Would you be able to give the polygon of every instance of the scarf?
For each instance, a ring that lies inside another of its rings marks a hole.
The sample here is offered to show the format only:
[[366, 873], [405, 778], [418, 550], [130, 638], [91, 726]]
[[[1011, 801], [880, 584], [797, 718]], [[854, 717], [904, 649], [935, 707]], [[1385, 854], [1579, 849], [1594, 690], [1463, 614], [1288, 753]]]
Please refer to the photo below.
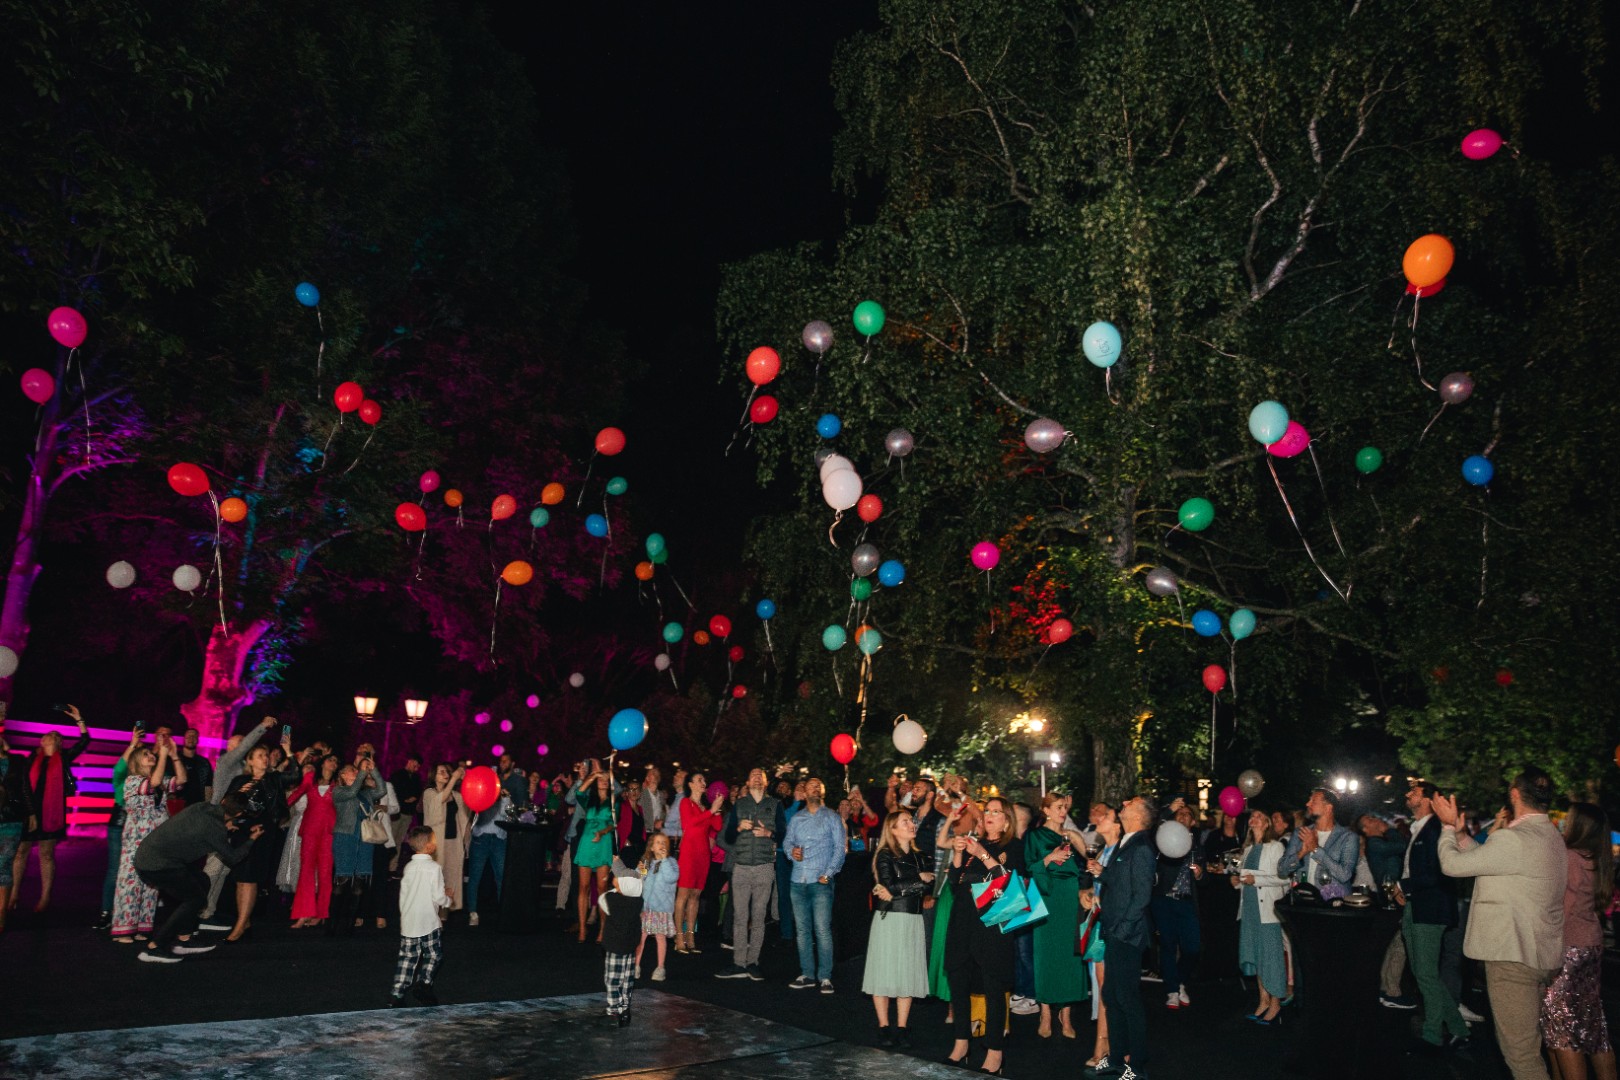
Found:
[[[66, 824], [66, 797], [62, 756], [59, 752], [55, 755], [37, 755], [30, 764], [30, 783], [35, 792], [40, 793], [39, 803], [40, 829], [46, 833], [62, 830]], [[44, 772], [43, 790], [41, 790], [41, 776]]]

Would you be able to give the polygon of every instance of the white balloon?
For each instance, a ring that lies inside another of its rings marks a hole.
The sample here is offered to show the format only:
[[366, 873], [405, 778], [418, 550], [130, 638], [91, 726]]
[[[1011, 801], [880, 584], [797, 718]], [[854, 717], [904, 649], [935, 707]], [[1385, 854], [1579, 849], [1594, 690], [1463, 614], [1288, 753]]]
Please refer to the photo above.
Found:
[[10, 648], [0, 644], [0, 678], [9, 678], [17, 671], [19, 663], [19, 656]]
[[585, 682], [585, 678], [583, 674], [578, 672], [573, 672], [569, 677], [569, 683], [572, 687], [577, 688], [583, 687]]
[[172, 576], [174, 586], [184, 592], [192, 592], [200, 586], [202, 579], [201, 573], [196, 566], [185, 564], [175, 569]]
[[853, 463], [846, 457], [835, 453], [827, 456], [819, 465], [819, 477], [824, 483], [831, 473], [842, 471], [854, 471]]
[[662, 672], [667, 670], [671, 663], [671, 657], [666, 653], [660, 653], [655, 658], [654, 662], [656, 670]]
[[1156, 843], [1160, 854], [1169, 859], [1178, 859], [1184, 857], [1191, 850], [1193, 839], [1190, 830], [1179, 822], [1174, 820], [1161, 823], [1156, 833]]
[[918, 753], [923, 747], [926, 741], [926, 732], [920, 724], [908, 718], [896, 725], [893, 731], [893, 741], [897, 750], [908, 755]]
[[106, 572], [106, 579], [109, 585], [116, 589], [124, 589], [130, 587], [136, 580], [136, 570], [129, 562], [120, 560], [110, 565]]
[[822, 485], [824, 499], [830, 507], [836, 511], [848, 510], [858, 502], [863, 492], [862, 479], [852, 470], [844, 470], [832, 473], [824, 477]]

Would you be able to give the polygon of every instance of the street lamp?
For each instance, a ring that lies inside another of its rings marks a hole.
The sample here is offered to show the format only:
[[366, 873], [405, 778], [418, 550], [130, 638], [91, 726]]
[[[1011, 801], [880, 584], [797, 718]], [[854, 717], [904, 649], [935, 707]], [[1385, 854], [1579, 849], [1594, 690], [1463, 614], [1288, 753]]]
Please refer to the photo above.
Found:
[[425, 699], [405, 698], [404, 705], [406, 716], [404, 720], [398, 720], [385, 716], [377, 717], [378, 698], [371, 696], [355, 695], [353, 699], [357, 717], [365, 723], [380, 721], [385, 724], [385, 731], [383, 760], [388, 761], [393, 727], [400, 722], [413, 726], [423, 720], [429, 704]]
[[427, 700], [406, 698], [404, 703], [408, 720], [412, 724], [420, 722], [424, 718], [428, 704]]
[[1336, 793], [1341, 794], [1356, 794], [1359, 789], [1359, 780], [1352, 778], [1341, 777], [1336, 777], [1333, 781], [1333, 787]]
[[1040, 766], [1040, 785], [1041, 795], [1044, 800], [1046, 793], [1046, 769], [1049, 765], [1055, 769], [1062, 764], [1062, 753], [1055, 748], [1033, 748], [1029, 754], [1029, 763]]
[[374, 696], [354, 695], [353, 700], [357, 718], [364, 722], [371, 721], [376, 711], [378, 704], [378, 698]]

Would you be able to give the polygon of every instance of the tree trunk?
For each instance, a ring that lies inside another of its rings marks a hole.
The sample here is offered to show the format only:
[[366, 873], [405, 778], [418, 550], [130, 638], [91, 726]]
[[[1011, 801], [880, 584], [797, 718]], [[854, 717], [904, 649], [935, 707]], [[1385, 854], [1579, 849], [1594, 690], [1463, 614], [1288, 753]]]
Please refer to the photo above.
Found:
[[181, 707], [181, 712], [190, 727], [198, 729], [200, 737], [224, 739], [232, 733], [240, 710], [254, 701], [253, 691], [242, 683], [248, 655], [272, 624], [268, 620], [258, 619], [245, 626], [226, 631], [217, 623], [213, 625], [208, 642], [201, 688], [197, 698]]
[[1117, 807], [1125, 800], [1135, 795], [1138, 779], [1134, 739], [1129, 736], [1121, 740], [1117, 733], [1093, 731], [1092, 736], [1094, 779], [1093, 802], [1104, 802]]
[[[10, 648], [20, 656], [25, 652], [30, 632], [27, 611], [32, 589], [41, 571], [38, 556], [48, 508], [48, 494], [51, 489], [57, 448], [55, 397], [47, 404], [41, 429], [41, 442], [31, 461], [27, 494], [16, 537], [15, 546], [6, 579], [5, 594], [0, 607], [0, 643]], [[12, 679], [0, 679], [0, 700], [10, 701]]]

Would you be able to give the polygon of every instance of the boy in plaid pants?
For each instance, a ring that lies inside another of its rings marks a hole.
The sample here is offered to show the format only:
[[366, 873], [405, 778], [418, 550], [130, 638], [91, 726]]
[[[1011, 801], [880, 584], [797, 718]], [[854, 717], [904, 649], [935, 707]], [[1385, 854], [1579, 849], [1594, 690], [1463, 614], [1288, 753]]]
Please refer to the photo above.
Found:
[[442, 957], [440, 908], [448, 908], [454, 901], [445, 886], [442, 869], [433, 859], [436, 843], [432, 828], [417, 825], [407, 835], [407, 843], [414, 853], [402, 874], [400, 889], [400, 917], [401, 940], [390, 1004], [391, 1008], [405, 1005], [404, 993], [416, 981], [415, 997], [423, 1005], [438, 1005], [432, 985], [433, 974]]
[[615, 891], [604, 892], [599, 899], [599, 906], [607, 918], [603, 931], [605, 954], [604, 978], [606, 993], [606, 1012], [611, 1017], [616, 1017], [618, 1026], [628, 1026], [635, 971], [635, 953], [641, 935], [642, 881], [632, 869], [615, 859]]

